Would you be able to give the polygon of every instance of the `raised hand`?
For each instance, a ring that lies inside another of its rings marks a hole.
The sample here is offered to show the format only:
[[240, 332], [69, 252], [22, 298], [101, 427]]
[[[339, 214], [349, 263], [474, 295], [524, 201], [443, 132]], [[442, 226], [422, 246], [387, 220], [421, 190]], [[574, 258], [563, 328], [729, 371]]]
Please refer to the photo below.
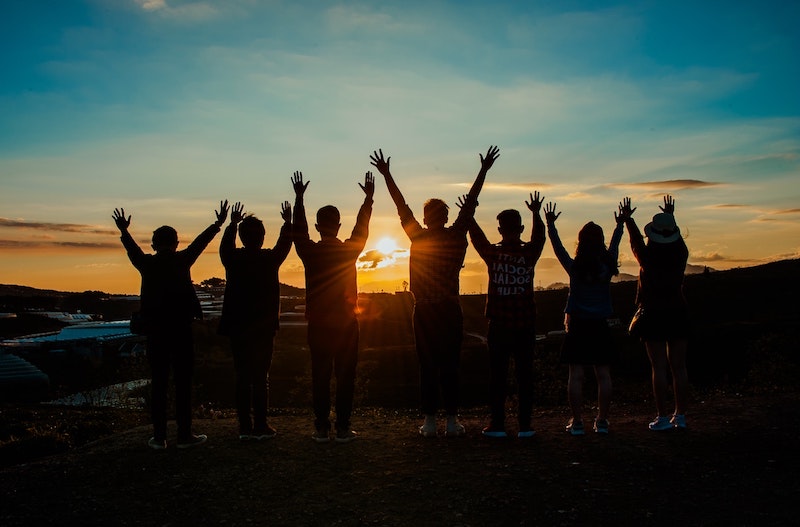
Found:
[[292, 215], [292, 211], [290, 203], [285, 200], [281, 206], [281, 216], [284, 222], [291, 222]]
[[673, 214], [675, 207], [675, 202], [673, 197], [669, 195], [665, 195], [664, 200], [664, 207], [659, 206], [661, 211], [666, 213]]
[[615, 212], [614, 215], [617, 223], [622, 223], [626, 221], [631, 218], [636, 209], [635, 207], [631, 209], [631, 200], [629, 197], [625, 197], [619, 204], [618, 209], [619, 213]]
[[233, 207], [231, 213], [231, 224], [237, 224], [242, 221], [243, 217], [243, 212], [244, 208], [242, 202], [236, 202]]
[[310, 182], [303, 182], [303, 174], [299, 171], [295, 171], [291, 179], [292, 184], [294, 191], [297, 196], [302, 196], [307, 188]]
[[128, 229], [131, 221], [131, 216], [129, 215], [126, 219], [125, 215], [124, 208], [115, 208], [112, 217], [114, 220], [117, 227], [120, 231], [124, 231]]
[[220, 201], [220, 210], [215, 212], [217, 219], [217, 224], [222, 225], [227, 218], [229, 209], [228, 200], [223, 200], [225, 201]]
[[[458, 199], [456, 203], [456, 206], [460, 209], [464, 207], [467, 203], [468, 197], [469, 197], [468, 193], [458, 197]], [[477, 201], [476, 200], [475, 204], [476, 208], [479, 205]]]
[[373, 151], [373, 153], [370, 157], [371, 163], [382, 175], [386, 176], [390, 176], [390, 157], [384, 158], [381, 148], [377, 151]]
[[365, 182], [363, 185], [359, 183], [360, 188], [363, 190], [367, 197], [371, 199], [373, 197], [375, 188], [374, 177], [371, 171], [367, 171], [365, 175]]
[[481, 162], [481, 166], [482, 170], [487, 171], [490, 169], [495, 161], [499, 156], [499, 147], [495, 146], [490, 146], [487, 152], [485, 157], [481, 154], [479, 154]]
[[535, 214], [539, 214], [544, 200], [544, 196], [540, 197], [540, 193], [538, 191], [534, 191], [534, 193], [530, 195], [530, 203], [526, 199], [525, 203], [529, 210]]
[[561, 212], [556, 213], [556, 203], [549, 202], [545, 207], [545, 217], [547, 222], [551, 223], [555, 223], [559, 216], [560, 216]]

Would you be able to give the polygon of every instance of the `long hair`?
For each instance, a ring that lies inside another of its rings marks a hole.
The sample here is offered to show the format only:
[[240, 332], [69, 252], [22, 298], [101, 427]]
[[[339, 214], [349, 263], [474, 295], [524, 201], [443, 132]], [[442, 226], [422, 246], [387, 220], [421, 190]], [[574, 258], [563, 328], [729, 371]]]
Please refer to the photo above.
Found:
[[603, 231], [600, 226], [592, 222], [588, 222], [579, 232], [576, 253], [571, 272], [571, 276], [584, 282], [593, 283], [607, 280], [609, 275], [614, 276], [619, 274], [618, 263], [612, 256], [605, 245]]

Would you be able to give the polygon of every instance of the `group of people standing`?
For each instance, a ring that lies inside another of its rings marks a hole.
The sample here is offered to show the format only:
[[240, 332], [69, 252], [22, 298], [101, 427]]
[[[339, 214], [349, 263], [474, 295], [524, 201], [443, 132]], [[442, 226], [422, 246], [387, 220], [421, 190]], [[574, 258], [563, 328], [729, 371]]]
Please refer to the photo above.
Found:
[[[625, 225], [628, 229], [632, 250], [640, 265], [635, 332], [645, 343], [652, 366], [652, 380], [658, 415], [649, 426], [655, 431], [686, 427], [685, 413], [688, 385], [685, 362], [689, 322], [682, 284], [688, 253], [674, 218], [674, 200], [668, 195], [661, 210], [645, 228], [646, 242], [635, 223], [630, 198], [624, 198], [615, 214], [616, 226], [607, 247], [601, 227], [590, 221], [580, 231], [574, 257], [564, 248], [555, 225], [560, 213], [552, 202], [543, 207], [544, 197], [535, 191], [525, 203], [532, 217], [531, 241], [522, 241], [523, 223], [519, 210], [502, 210], [497, 216], [500, 241], [492, 244], [474, 218], [484, 180], [500, 153], [494, 145], [480, 159], [480, 169], [468, 193], [459, 198], [457, 219], [448, 227], [449, 207], [442, 199], [429, 199], [424, 203], [422, 223], [417, 220], [396, 183], [382, 150], [374, 151], [369, 160], [384, 179], [410, 243], [410, 290], [414, 297], [413, 328], [420, 369], [420, 407], [424, 420], [418, 430], [423, 437], [438, 436], [437, 418], [441, 400], [445, 418], [443, 433], [447, 436], [464, 436], [465, 429], [458, 419], [459, 360], [463, 333], [463, 316], [459, 301], [459, 278], [469, 239], [487, 266], [489, 284], [487, 297], [490, 423], [481, 433], [490, 438], [507, 437], [505, 409], [508, 369], [513, 358], [519, 394], [517, 437], [532, 438], [533, 372], [535, 333], [534, 270], [549, 233], [555, 254], [569, 276], [569, 294], [565, 311], [565, 337], [560, 360], [569, 366], [568, 394], [572, 417], [565, 429], [572, 435], [584, 435], [582, 389], [585, 369], [592, 366], [598, 382], [598, 411], [593, 427], [596, 433], [607, 434], [611, 389], [610, 368], [617, 354], [607, 321], [611, 314], [610, 280], [618, 273], [618, 250]], [[139, 331], [147, 336], [147, 354], [152, 370], [152, 406], [153, 436], [147, 444], [153, 449], [167, 448], [167, 389], [170, 369], [174, 376], [178, 449], [205, 443], [206, 436], [192, 433], [190, 396], [193, 361], [192, 320], [203, 316], [191, 282], [190, 268], [231, 214], [220, 244], [220, 258], [226, 270], [226, 290], [218, 332], [229, 337], [235, 368], [236, 403], [240, 440], [272, 439], [277, 434], [267, 421], [267, 382], [280, 310], [278, 271], [293, 245], [305, 268], [307, 321], [311, 368], [315, 442], [350, 442], [358, 436], [351, 425], [358, 347], [356, 262], [367, 241], [375, 187], [373, 173], [368, 171], [359, 185], [365, 196], [349, 239], [340, 240], [340, 211], [330, 204], [317, 210], [315, 228], [321, 240], [311, 240], [303, 199], [309, 184], [298, 171], [291, 178], [296, 203], [284, 202], [280, 211], [283, 222], [276, 245], [264, 249], [265, 226], [256, 216], [245, 214], [242, 203], [221, 202], [215, 221], [185, 249], [179, 251], [177, 233], [168, 225], [155, 230], [151, 241], [155, 254], [145, 254], [128, 232], [131, 219], [122, 208], [112, 213], [129, 258], [142, 277]], [[667, 400], [669, 368], [672, 372], [675, 407], [671, 415]], [[331, 378], [336, 379], [335, 422], [331, 422]], [[242, 247], [236, 248], [237, 231]]]

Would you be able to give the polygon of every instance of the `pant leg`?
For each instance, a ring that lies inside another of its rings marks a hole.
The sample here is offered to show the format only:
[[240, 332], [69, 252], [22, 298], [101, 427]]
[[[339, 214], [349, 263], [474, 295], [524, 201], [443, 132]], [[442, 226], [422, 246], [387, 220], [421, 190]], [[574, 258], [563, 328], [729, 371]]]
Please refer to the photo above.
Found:
[[315, 417], [315, 428], [320, 429], [330, 430], [330, 409], [331, 405], [330, 382], [333, 370], [333, 356], [331, 344], [331, 329], [308, 322], [308, 340], [311, 357], [312, 397], [312, 405]]
[[341, 330], [340, 337], [335, 354], [336, 398], [336, 430], [349, 430], [354, 398], [355, 379], [358, 356], [359, 327], [356, 319]]
[[418, 358], [420, 371], [420, 404], [421, 412], [426, 415], [433, 415], [437, 413], [439, 395], [438, 382], [439, 373], [437, 364], [435, 360], [434, 353], [436, 346], [437, 334], [435, 311], [430, 305], [417, 304], [414, 308], [413, 317], [413, 326], [415, 338], [415, 346]]
[[251, 374], [252, 394], [253, 427], [254, 431], [262, 432], [266, 430], [267, 424], [268, 396], [268, 379], [274, 348], [274, 331], [258, 331], [253, 339], [252, 360], [253, 365]]
[[505, 403], [507, 395], [507, 382], [510, 357], [512, 353], [513, 339], [508, 329], [501, 328], [490, 322], [487, 337], [489, 360], [489, 404], [492, 427], [505, 428]]
[[443, 398], [443, 403], [446, 414], [451, 415], [456, 415], [458, 409], [459, 395], [459, 372], [461, 349], [463, 338], [463, 315], [460, 305], [456, 302], [450, 302], [439, 305], [442, 315], [439, 320], [442, 339], [438, 354], [438, 359], [440, 371], [440, 380]]
[[151, 370], [151, 418], [153, 426], [153, 435], [156, 441], [165, 441], [167, 436], [167, 407], [170, 364], [169, 344], [162, 334], [152, 334], [147, 337], [146, 351]]
[[176, 396], [176, 419], [178, 431], [178, 441], [184, 440], [192, 434], [192, 418], [191, 401], [192, 379], [194, 364], [194, 345], [191, 324], [182, 327], [176, 328], [172, 345], [172, 362]]
[[513, 353], [515, 369], [515, 375], [518, 387], [519, 399], [518, 418], [520, 429], [524, 430], [530, 427], [531, 423], [532, 411], [534, 394], [533, 377], [533, 363], [535, 350], [536, 336], [533, 328], [519, 330], [515, 338], [516, 342], [513, 348]]
[[252, 356], [248, 344], [248, 335], [244, 333], [238, 333], [231, 336], [230, 341], [234, 364], [235, 376], [235, 401], [239, 426], [240, 434], [250, 434], [253, 429], [253, 424], [251, 415], [252, 381], [252, 373], [254, 369], [252, 362]]

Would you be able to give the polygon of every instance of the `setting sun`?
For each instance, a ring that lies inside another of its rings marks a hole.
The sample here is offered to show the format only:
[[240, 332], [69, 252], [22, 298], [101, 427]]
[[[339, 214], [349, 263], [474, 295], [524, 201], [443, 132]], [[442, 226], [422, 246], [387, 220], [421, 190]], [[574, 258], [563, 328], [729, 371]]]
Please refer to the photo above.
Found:
[[384, 255], [389, 256], [398, 249], [398, 245], [394, 239], [390, 237], [383, 237], [377, 242], [376, 249]]

